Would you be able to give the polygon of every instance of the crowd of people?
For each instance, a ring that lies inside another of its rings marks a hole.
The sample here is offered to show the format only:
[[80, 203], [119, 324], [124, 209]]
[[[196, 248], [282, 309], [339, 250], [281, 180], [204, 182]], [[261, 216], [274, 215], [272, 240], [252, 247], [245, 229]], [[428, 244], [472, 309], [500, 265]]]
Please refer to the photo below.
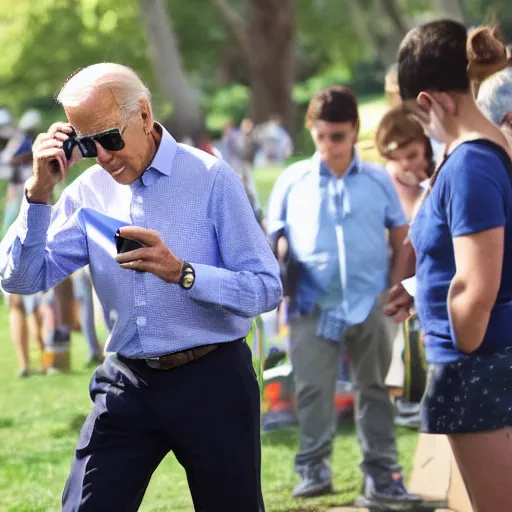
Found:
[[[10, 294], [3, 291], [9, 308], [9, 324], [12, 341], [17, 354], [20, 377], [28, 377], [33, 374], [59, 371], [59, 368], [53, 366], [51, 360], [48, 365], [43, 362], [43, 353], [56, 344], [69, 344], [72, 328], [68, 319], [64, 319], [62, 301], [67, 299], [60, 288], [29, 294]], [[32, 173], [32, 144], [41, 126], [41, 114], [36, 110], [27, 110], [16, 123], [8, 109], [2, 109], [0, 116], [0, 168], [7, 185], [1, 235], [5, 235], [18, 216], [24, 195], [25, 183]], [[103, 361], [103, 351], [96, 332], [93, 297], [93, 288], [88, 269], [84, 267], [72, 277], [73, 297], [79, 307], [79, 323], [88, 347], [88, 358], [85, 365], [93, 367]], [[30, 342], [31, 337], [36, 340], [42, 359], [33, 366], [30, 361]]]
[[[247, 119], [226, 128], [220, 152], [204, 139], [197, 148], [178, 143], [153, 116], [149, 91], [132, 69], [108, 62], [83, 68], [66, 82], [57, 97], [68, 118], [30, 140], [35, 121], [20, 120], [1, 156], [11, 170], [0, 259], [1, 284], [9, 300], [11, 331], [23, 374], [28, 376], [27, 317], [34, 318], [42, 351], [61, 326], [54, 287], [73, 274], [84, 306], [82, 321], [93, 359], [102, 365], [93, 374], [90, 390], [93, 407], [80, 434], [62, 501], [63, 511], [138, 510], [151, 475], [170, 450], [185, 468], [196, 511], [264, 511], [261, 486], [260, 399], [250, 351], [244, 341], [254, 317], [278, 307], [286, 297], [300, 442], [294, 465], [300, 479], [292, 494], [299, 499], [333, 492], [334, 480], [331, 463], [336, 425], [334, 398], [339, 370], [346, 353], [355, 394], [355, 419], [362, 456], [363, 491], [357, 505], [407, 511], [423, 501], [406, 488], [396, 446], [395, 411], [386, 381], [394, 350], [410, 342], [399, 327], [404, 321], [421, 327], [429, 378], [421, 405], [402, 399], [402, 409], [419, 416], [423, 432], [447, 435], [476, 512], [504, 512], [510, 510], [512, 401], [510, 397], [512, 274], [507, 264], [512, 249], [512, 68], [509, 50], [490, 27], [468, 30], [454, 21], [435, 21], [411, 30], [400, 45], [397, 62], [385, 79], [390, 108], [377, 127], [374, 144], [384, 164], [367, 161], [357, 147], [360, 121], [355, 92], [339, 84], [316, 92], [308, 105], [305, 124], [317, 149], [312, 157], [292, 164], [277, 178], [264, 219], [253, 177], [253, 167], [284, 162], [293, 152], [292, 140], [276, 115], [259, 127]], [[91, 281], [96, 289], [110, 333], [105, 361], [94, 331]], [[66, 188], [52, 207], [54, 188], [65, 179], [71, 165], [81, 158], [96, 158], [97, 163]], [[28, 165], [33, 175], [26, 183], [21, 179]]]

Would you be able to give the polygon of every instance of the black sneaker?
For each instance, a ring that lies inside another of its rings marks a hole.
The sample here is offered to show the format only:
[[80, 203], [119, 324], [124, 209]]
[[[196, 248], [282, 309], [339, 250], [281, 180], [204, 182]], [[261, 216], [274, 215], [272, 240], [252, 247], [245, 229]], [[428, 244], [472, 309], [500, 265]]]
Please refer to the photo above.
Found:
[[322, 461], [322, 462], [311, 465], [299, 467], [297, 469], [301, 479], [294, 489], [292, 494], [294, 498], [302, 498], [313, 497], [332, 493], [332, 474], [330, 466], [327, 461]]
[[392, 473], [388, 479], [378, 481], [374, 479], [369, 475], [365, 476], [363, 496], [356, 501], [355, 505], [359, 507], [368, 507], [372, 512], [383, 511], [389, 512], [402, 511], [414, 511], [424, 502], [420, 496], [409, 493], [404, 485], [401, 473]]

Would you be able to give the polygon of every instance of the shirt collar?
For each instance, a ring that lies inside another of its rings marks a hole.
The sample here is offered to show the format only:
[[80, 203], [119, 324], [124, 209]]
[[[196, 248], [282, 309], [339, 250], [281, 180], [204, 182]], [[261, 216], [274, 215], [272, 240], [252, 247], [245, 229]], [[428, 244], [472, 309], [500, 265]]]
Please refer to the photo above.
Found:
[[[327, 165], [322, 160], [318, 152], [316, 152], [312, 158], [312, 167], [315, 171], [319, 172], [321, 176], [333, 177], [333, 175], [330, 171]], [[353, 149], [353, 156], [348, 169], [344, 176], [351, 174], [355, 174], [360, 171], [361, 166], [361, 162], [360, 157], [355, 147]]]
[[157, 179], [159, 174], [170, 176], [173, 161], [177, 148], [177, 143], [170, 133], [159, 123], [155, 123], [157, 130], [162, 134], [159, 146], [151, 163], [141, 177], [141, 181], [145, 186], [149, 186]]

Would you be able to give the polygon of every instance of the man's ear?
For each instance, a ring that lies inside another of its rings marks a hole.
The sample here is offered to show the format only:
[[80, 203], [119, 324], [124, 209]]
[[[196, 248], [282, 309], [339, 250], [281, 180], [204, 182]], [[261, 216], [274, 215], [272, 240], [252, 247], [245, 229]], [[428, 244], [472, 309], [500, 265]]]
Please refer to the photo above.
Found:
[[141, 115], [143, 121], [144, 133], [149, 134], [153, 128], [153, 118], [151, 106], [147, 100], [144, 99], [140, 101]]
[[418, 105], [426, 112], [429, 112], [432, 107], [433, 101], [433, 97], [428, 93], [423, 91], [418, 94], [418, 95], [416, 100]]

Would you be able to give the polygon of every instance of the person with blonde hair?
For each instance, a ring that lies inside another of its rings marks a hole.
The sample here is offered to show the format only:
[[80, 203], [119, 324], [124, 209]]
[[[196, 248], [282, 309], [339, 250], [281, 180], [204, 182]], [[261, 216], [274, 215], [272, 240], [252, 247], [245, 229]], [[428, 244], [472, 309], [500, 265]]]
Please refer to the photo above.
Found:
[[425, 134], [421, 126], [403, 106], [399, 105], [385, 114], [377, 128], [375, 137], [376, 145], [380, 155], [386, 160], [386, 168], [392, 180], [409, 222], [411, 220], [418, 201], [422, 194], [424, 189], [422, 185], [433, 173], [434, 165], [432, 146], [429, 139]]

